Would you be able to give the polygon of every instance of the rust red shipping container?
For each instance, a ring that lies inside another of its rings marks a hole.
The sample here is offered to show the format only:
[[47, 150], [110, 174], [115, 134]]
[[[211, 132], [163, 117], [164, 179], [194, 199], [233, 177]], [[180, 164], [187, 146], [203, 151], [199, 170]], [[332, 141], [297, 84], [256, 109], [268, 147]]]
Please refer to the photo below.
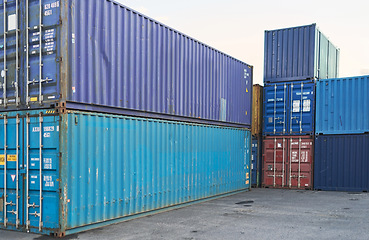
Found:
[[277, 137], [265, 137], [263, 143], [263, 187], [283, 188], [304, 189], [311, 189], [312, 185], [313, 153], [314, 155], [313, 142], [313, 138], [310, 136], [279, 136]]

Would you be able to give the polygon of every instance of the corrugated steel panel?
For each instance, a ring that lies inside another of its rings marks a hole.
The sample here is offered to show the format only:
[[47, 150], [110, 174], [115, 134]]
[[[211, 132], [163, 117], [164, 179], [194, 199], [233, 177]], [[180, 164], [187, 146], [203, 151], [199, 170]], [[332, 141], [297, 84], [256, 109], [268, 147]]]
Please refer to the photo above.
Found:
[[[62, 235], [90, 229], [102, 225], [111, 220], [115, 221], [160, 209], [250, 188], [251, 132], [245, 129], [221, 127], [102, 114], [70, 111], [60, 115], [51, 110], [34, 111], [7, 112], [0, 117], [0, 143], [0, 198], [4, 204], [0, 216], [0, 228], [46, 234]], [[14, 202], [19, 199], [18, 203], [10, 205], [4, 203]], [[19, 210], [17, 217], [10, 212]], [[19, 229], [14, 225], [19, 219]], [[18, 155], [16, 151], [18, 143], [20, 147]], [[42, 168], [40, 171], [40, 159], [42, 159]], [[5, 218], [9, 219], [5, 227]]]
[[351, 77], [321, 80], [317, 81], [317, 91], [316, 128], [316, 134], [356, 134], [369, 132], [369, 76], [361, 76], [357, 77]]
[[354, 192], [369, 191], [369, 134], [363, 134], [361, 135], [322, 135], [316, 136], [315, 142], [316, 144], [315, 152], [314, 175], [314, 189], [332, 191], [350, 191]]
[[[29, 0], [29, 7], [24, 2], [21, 6], [20, 29], [19, 39], [23, 44], [19, 45], [20, 76], [21, 80], [16, 88], [21, 92], [19, 106], [15, 105], [14, 64], [14, 39], [13, 32], [8, 35], [7, 68], [7, 92], [0, 88], [0, 93], [2, 97], [0, 110], [43, 108], [55, 105], [61, 101], [69, 103], [77, 102], [93, 106], [107, 106], [116, 108], [164, 114], [161, 118], [167, 118], [167, 115], [234, 123], [249, 127], [251, 126], [252, 78], [252, 67], [135, 11], [109, 0], [54, 0], [42, 1], [42, 13], [40, 18], [39, 0]], [[5, 14], [9, 17], [14, 15], [14, 1], [4, 4], [8, 7]], [[38, 32], [42, 25], [41, 34]]]
[[315, 24], [310, 25], [267, 31], [265, 31], [264, 66], [264, 81], [265, 83], [301, 80], [321, 79], [338, 77], [339, 71], [339, 49], [334, 46], [329, 39], [322, 34]]
[[264, 124], [263, 133], [265, 135], [304, 135], [302, 134], [310, 135], [314, 134], [315, 110], [315, 84], [312, 82], [288, 82], [284, 83], [269, 84], [264, 86], [264, 106], [263, 126]]
[[260, 187], [261, 182], [262, 166], [261, 168], [262, 163], [262, 159], [261, 155], [262, 153], [262, 149], [261, 142], [262, 144], [261, 138], [257, 138], [253, 136], [252, 139], [252, 146], [251, 165], [251, 183], [252, 187]]
[[313, 138], [312, 136], [279, 136], [277, 137], [265, 137], [263, 143], [263, 171], [262, 175], [263, 183], [262, 182], [263, 187], [282, 188], [307, 189], [311, 189], [312, 187], [314, 147]]
[[263, 106], [263, 87], [257, 84], [256, 84], [254, 85], [253, 86], [253, 96], [252, 115], [252, 135], [255, 136], [261, 136], [262, 132]]

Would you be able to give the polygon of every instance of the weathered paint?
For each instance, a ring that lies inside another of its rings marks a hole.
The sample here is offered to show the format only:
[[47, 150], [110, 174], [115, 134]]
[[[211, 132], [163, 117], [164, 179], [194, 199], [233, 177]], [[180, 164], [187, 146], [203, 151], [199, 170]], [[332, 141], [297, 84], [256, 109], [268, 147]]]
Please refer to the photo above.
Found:
[[[109, 0], [43, 0], [41, 8], [42, 12], [40, 19], [39, 0], [29, 0], [29, 8], [25, 1], [20, 5], [19, 26], [21, 44], [19, 48], [20, 70], [20, 80], [17, 88], [21, 92], [19, 107], [13, 98], [15, 86], [11, 85], [14, 81], [14, 33], [9, 34], [7, 58], [8, 75], [7, 94], [0, 88], [0, 111], [46, 108], [66, 102], [68, 108], [74, 107], [76, 103], [85, 104], [92, 108], [104, 106], [130, 111], [144, 112], [151, 117], [158, 113], [165, 119], [171, 116], [238, 124], [242, 127], [251, 127], [252, 83], [252, 67], [133, 10]], [[7, 17], [14, 13], [14, 0], [5, 4], [10, 8], [6, 12]], [[3, 52], [0, 47], [0, 60]], [[40, 23], [42, 27], [40, 42]], [[4, 1], [0, 0], [0, 9]], [[5, 31], [0, 28], [0, 34]], [[40, 56], [40, 43], [42, 51]]]
[[256, 84], [254, 85], [253, 86], [253, 93], [252, 116], [252, 135], [257, 137], [261, 136], [262, 132], [263, 112], [263, 87], [257, 84]]
[[317, 94], [316, 99], [317, 103], [316, 114], [316, 134], [354, 134], [369, 133], [369, 76], [358, 76], [356, 77], [350, 77], [320, 80], [317, 83]]
[[272, 135], [304, 135], [302, 134], [310, 135], [314, 135], [315, 111], [315, 83], [310, 81], [302, 82], [293, 81], [292, 82], [269, 84], [264, 86], [264, 103], [263, 121], [264, 123], [263, 134], [267, 136]]
[[264, 67], [264, 83], [279, 82], [333, 78], [338, 77], [339, 71], [339, 60], [340, 50], [334, 46], [330, 40], [322, 34], [322, 32], [317, 28], [316, 24], [289, 28], [265, 31]]
[[369, 191], [369, 134], [361, 134], [357, 135], [322, 135], [316, 136], [315, 141], [316, 144], [315, 149], [314, 176], [314, 189], [318, 190], [337, 191], [345, 191], [354, 192]]
[[[28, 212], [30, 232], [61, 235], [68, 234], [127, 219], [161, 209], [250, 188], [251, 131], [244, 129], [195, 124], [103, 114], [72, 111], [68, 110], [63, 115], [50, 110], [34, 111], [5, 112], [0, 118], [0, 155], [6, 154], [8, 159], [6, 168], [0, 162], [0, 198], [4, 200], [4, 189], [7, 193], [6, 202], [15, 201], [16, 185], [12, 179], [17, 165], [13, 160], [16, 149], [16, 129], [19, 129], [19, 179], [24, 179], [19, 186], [19, 229], [15, 227], [16, 217], [8, 212], [8, 225], [4, 226], [4, 211], [0, 211], [0, 228], [21, 231], [26, 231], [27, 189], [29, 198], [28, 203], [35, 207], [30, 207]], [[7, 212], [15, 210], [16, 206], [8, 205], [4, 208]], [[42, 164], [41, 173], [39, 161], [41, 153]], [[21, 121], [16, 125], [16, 114]], [[43, 183], [40, 187], [40, 174]], [[39, 210], [42, 218], [40, 225]], [[4, 182], [5, 170], [7, 178]], [[42, 199], [40, 208], [40, 195]]]
[[262, 186], [264, 187], [279, 188], [310, 189], [314, 186], [312, 181], [313, 175], [314, 140], [312, 136], [279, 136], [277, 137], [266, 137], [263, 141], [263, 170], [262, 179], [263, 179]]

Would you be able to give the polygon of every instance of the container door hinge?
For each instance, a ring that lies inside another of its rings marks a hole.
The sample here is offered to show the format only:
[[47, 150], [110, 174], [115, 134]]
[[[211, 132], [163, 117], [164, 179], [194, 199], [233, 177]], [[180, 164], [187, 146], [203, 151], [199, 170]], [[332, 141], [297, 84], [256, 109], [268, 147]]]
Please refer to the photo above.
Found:
[[62, 57], [58, 57], [57, 59], [56, 57], [56, 62], [62, 62]]

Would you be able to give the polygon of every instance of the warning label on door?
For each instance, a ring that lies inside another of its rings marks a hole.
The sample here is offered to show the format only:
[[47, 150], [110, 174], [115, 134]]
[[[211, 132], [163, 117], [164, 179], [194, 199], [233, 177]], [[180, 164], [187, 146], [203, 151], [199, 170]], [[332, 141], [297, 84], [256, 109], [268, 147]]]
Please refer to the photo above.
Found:
[[[17, 160], [17, 155], [7, 155], [7, 161], [10, 162], [16, 162]], [[4, 165], [5, 163], [5, 157], [2, 153], [2, 155], [0, 155], [0, 165]]]

